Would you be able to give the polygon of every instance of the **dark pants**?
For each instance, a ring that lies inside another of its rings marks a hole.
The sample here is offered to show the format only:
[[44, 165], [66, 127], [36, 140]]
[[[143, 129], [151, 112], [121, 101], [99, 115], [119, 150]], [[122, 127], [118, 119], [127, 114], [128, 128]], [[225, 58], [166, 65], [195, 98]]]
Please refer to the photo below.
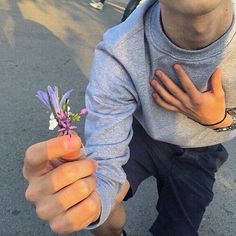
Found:
[[127, 5], [124, 12], [121, 22], [125, 21], [130, 14], [134, 11], [139, 4], [139, 2], [142, 0], [130, 0]]
[[131, 187], [125, 199], [126, 200], [134, 195], [140, 183], [148, 177], [153, 176], [157, 178], [157, 186], [159, 195], [157, 205], [158, 217], [149, 231], [156, 236], [197, 236], [199, 226], [206, 208], [213, 199], [213, 186], [215, 179], [215, 173], [223, 163], [227, 160], [228, 156], [227, 152], [221, 144], [207, 147], [195, 148], [181, 148], [178, 146], [153, 140], [146, 133], [139, 123], [135, 120], [133, 124], [134, 135], [130, 145], [130, 158], [126, 165], [123, 167], [127, 175]]

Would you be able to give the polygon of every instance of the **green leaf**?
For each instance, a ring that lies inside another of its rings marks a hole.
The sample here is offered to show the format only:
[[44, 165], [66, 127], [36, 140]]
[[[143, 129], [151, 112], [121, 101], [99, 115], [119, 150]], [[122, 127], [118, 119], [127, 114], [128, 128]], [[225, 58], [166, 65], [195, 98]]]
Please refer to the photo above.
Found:
[[71, 113], [70, 117], [72, 121], [77, 122], [79, 122], [81, 117], [80, 116], [78, 113]]
[[68, 112], [68, 109], [69, 99], [66, 99], [62, 106], [62, 110]]

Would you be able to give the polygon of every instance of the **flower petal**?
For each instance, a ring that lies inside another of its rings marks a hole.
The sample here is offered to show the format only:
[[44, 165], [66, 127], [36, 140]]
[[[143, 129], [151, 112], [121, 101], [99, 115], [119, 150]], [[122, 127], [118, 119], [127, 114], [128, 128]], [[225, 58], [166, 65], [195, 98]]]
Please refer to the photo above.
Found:
[[46, 107], [50, 109], [50, 107], [48, 97], [46, 92], [40, 90], [38, 91], [37, 92], [35, 96], [46, 106]]
[[64, 105], [65, 100], [69, 98], [73, 90], [72, 88], [71, 90], [67, 91], [62, 97], [60, 101], [60, 105], [62, 108], [63, 103]]
[[56, 119], [52, 119], [50, 120], [49, 121], [49, 130], [54, 130], [58, 125], [58, 123]]
[[59, 95], [59, 90], [57, 86], [54, 86], [54, 90], [55, 94], [59, 101], [60, 98]]
[[50, 120], [56, 119], [55, 118], [53, 113], [52, 112], [50, 115]]
[[49, 98], [54, 110], [55, 110], [56, 113], [59, 113], [61, 110], [61, 108], [59, 104], [59, 100], [56, 89], [55, 92], [51, 86], [48, 86], [47, 91], [48, 89]]
[[82, 108], [84, 109], [81, 109], [79, 115], [83, 115], [87, 113], [88, 112], [86, 108]]

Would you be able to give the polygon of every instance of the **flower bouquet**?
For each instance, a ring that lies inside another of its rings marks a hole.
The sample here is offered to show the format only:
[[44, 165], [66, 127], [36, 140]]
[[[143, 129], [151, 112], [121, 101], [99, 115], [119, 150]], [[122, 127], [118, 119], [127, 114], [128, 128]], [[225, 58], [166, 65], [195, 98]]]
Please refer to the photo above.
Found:
[[[84, 153], [84, 147], [80, 137], [76, 133], [76, 132], [72, 130], [76, 129], [75, 122], [79, 122], [81, 118], [81, 115], [85, 115], [87, 112], [86, 108], [81, 109], [79, 113], [75, 113], [70, 110], [69, 103], [69, 98], [73, 90], [73, 89], [69, 90], [64, 94], [62, 95], [58, 87], [54, 87], [48, 86], [46, 92], [42, 91], [41, 90], [37, 91], [36, 96], [49, 110], [51, 112], [50, 116], [49, 125], [49, 130], [53, 130], [57, 127], [59, 127], [58, 131], [60, 136], [61, 135], [77, 135], [79, 139], [81, 144], [82, 150]], [[65, 159], [69, 159], [76, 155], [75, 153], [72, 153], [69, 155], [64, 156]]]

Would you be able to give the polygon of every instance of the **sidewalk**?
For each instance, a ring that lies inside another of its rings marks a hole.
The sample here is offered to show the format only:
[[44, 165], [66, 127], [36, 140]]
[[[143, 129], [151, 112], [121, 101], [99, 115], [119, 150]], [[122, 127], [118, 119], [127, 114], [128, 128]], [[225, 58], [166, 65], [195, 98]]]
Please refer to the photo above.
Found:
[[[89, 0], [9, 0], [0, 0], [0, 69], [1, 73], [0, 82], [0, 107], [1, 111], [0, 136], [1, 163], [0, 170], [0, 236], [50, 236], [54, 235], [46, 224], [38, 219], [34, 212], [34, 207], [25, 201], [24, 192], [26, 185], [21, 174], [25, 148], [32, 143], [44, 140], [54, 135], [47, 130], [48, 114], [34, 96], [37, 89], [45, 89], [48, 84], [61, 86], [64, 91], [73, 87], [76, 91], [71, 105], [79, 109], [84, 106], [84, 91], [87, 84], [94, 46], [100, 41], [103, 33], [106, 29], [119, 23], [122, 16], [122, 12], [127, 2], [123, 0], [109, 0], [102, 11], [95, 10], [88, 6]], [[231, 155], [230, 159], [217, 175], [217, 183], [215, 187], [215, 199], [206, 212], [200, 231], [200, 236], [236, 236], [236, 146], [234, 140], [226, 145]], [[151, 178], [144, 182], [135, 197], [126, 204], [128, 219], [126, 229], [129, 236], [149, 236], [148, 229], [156, 217], [155, 204], [155, 181]], [[83, 232], [71, 235], [89, 236], [89, 232]], [[83, 135], [83, 121], [78, 131]]]

